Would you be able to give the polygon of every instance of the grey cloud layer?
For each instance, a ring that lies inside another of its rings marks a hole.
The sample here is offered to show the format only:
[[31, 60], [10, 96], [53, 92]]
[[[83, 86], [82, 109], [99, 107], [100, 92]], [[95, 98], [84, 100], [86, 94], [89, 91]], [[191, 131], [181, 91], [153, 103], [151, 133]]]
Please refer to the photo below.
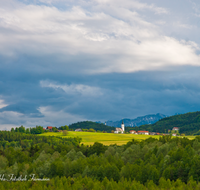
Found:
[[[74, 5], [70, 10], [62, 11], [54, 7], [31, 5], [25, 5], [21, 8], [14, 9], [10, 12], [4, 10], [1, 17], [1, 26], [6, 29], [15, 33], [2, 33], [1, 42], [3, 44], [1, 52], [5, 55], [14, 57], [18, 55], [17, 53], [24, 53], [36, 55], [44, 54], [48, 55], [54, 53], [60, 53], [66, 59], [66, 54], [75, 55], [82, 54], [86, 56], [95, 55], [98, 61], [102, 57], [104, 58], [96, 64], [94, 62], [90, 63], [88, 67], [84, 65], [90, 72], [131, 72], [141, 70], [160, 69], [168, 65], [199, 65], [200, 59], [196, 52], [199, 48], [195, 42], [180, 40], [170, 37], [158, 32], [159, 30], [158, 26], [143, 19], [141, 14], [136, 13], [137, 9], [146, 9], [147, 7], [153, 11], [160, 8], [152, 5], [142, 4], [135, 1], [125, 1], [124, 7], [120, 6], [120, 0], [117, 4], [112, 1], [97, 1], [91, 12], [83, 7]], [[127, 6], [134, 5], [131, 7], [136, 8], [136, 12]], [[117, 59], [113, 59], [113, 54], [118, 55]], [[91, 7], [91, 1], [87, 4]]]

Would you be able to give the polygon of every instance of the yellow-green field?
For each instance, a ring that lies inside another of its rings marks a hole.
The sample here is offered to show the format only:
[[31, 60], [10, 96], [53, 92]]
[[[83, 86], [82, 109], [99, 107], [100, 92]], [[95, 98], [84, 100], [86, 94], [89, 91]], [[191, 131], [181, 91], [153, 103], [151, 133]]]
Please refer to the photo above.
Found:
[[[104, 144], [105, 145], [116, 144], [120, 145], [125, 144], [129, 141], [131, 141], [133, 138], [138, 140], [142, 140], [146, 139], [150, 137], [157, 138], [157, 139], [161, 136], [142, 135], [126, 134], [122, 134], [104, 133], [86, 132], [79, 132], [69, 131], [67, 135], [68, 136], [63, 136], [63, 133], [61, 132], [50, 132], [41, 134], [41, 135], [48, 136], [60, 136], [64, 138], [71, 137], [78, 137], [82, 138], [82, 143], [89, 145], [94, 143], [95, 142], [99, 142]], [[191, 136], [188, 136], [189, 139], [193, 139], [195, 137]]]

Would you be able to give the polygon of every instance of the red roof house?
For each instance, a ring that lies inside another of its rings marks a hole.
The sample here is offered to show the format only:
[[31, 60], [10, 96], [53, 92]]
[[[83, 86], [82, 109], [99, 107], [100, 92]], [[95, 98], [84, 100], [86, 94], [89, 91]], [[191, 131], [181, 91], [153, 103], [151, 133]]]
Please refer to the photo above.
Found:
[[135, 134], [136, 132], [137, 131], [132, 130], [128, 132], [132, 133], [130, 134]]
[[53, 127], [51, 126], [47, 126], [46, 130], [47, 128], [47, 130], [52, 131]]
[[179, 128], [177, 127], [173, 127], [172, 131], [173, 130], [177, 130], [178, 132]]

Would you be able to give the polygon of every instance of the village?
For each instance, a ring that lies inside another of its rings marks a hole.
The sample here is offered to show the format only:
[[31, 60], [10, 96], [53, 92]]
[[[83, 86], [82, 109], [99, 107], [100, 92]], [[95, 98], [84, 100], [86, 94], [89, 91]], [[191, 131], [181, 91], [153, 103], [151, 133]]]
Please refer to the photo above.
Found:
[[[157, 132], [141, 131], [130, 130], [129, 133], [137, 135], [168, 135], [177, 136], [179, 133], [179, 128], [177, 127], [173, 127], [172, 130], [168, 130], [168, 133], [162, 133], [162, 134]], [[116, 133], [125, 133], [125, 126], [123, 120], [122, 121], [121, 128], [115, 128], [117, 129], [113, 132]]]
[[178, 136], [178, 131], [180, 130], [176, 127], [175, 127], [171, 130], [172, 131], [168, 130], [168, 133], [160, 133], [156, 132], [142, 131], [133, 131], [135, 130], [128, 131], [132, 134], [139, 135], [143, 134], [141, 135], [167, 135]]
[[[167, 135], [178, 136], [179, 134], [179, 128], [177, 127], [173, 127], [171, 131], [169, 128], [168, 133], [160, 133], [156, 132], [142, 131], [143, 130], [137, 131], [135, 130], [125, 131], [125, 126], [123, 121], [122, 120], [121, 127], [122, 128], [115, 128], [115, 132], [113, 129], [112, 133], [119, 134], [123, 134], [127, 133], [137, 135]], [[55, 127], [49, 126], [45, 127], [47, 128], [42, 128], [46, 131], [53, 132], [63, 132], [63, 130], [61, 130]], [[85, 129], [78, 128], [73, 131], [78, 132], [84, 132], [82, 131], [89, 132], [97, 132], [93, 129], [89, 129], [87, 130]], [[69, 127], [68, 129], [66, 128], [65, 130], [69, 130]]]

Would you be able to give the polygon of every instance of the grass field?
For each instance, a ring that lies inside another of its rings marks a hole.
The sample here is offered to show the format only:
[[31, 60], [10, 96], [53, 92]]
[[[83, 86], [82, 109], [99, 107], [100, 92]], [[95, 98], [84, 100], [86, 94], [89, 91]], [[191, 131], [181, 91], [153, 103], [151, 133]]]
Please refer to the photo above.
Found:
[[[104, 133], [86, 132], [79, 132], [69, 131], [67, 136], [63, 136], [63, 133], [61, 132], [56, 132], [58, 133], [52, 132], [50, 132], [41, 134], [41, 135], [48, 136], [60, 136], [64, 138], [71, 137], [78, 137], [82, 138], [82, 143], [89, 145], [94, 143], [95, 142], [99, 142], [104, 144], [105, 145], [116, 144], [120, 145], [125, 144], [129, 141], [131, 141], [133, 138], [138, 140], [142, 140], [146, 139], [150, 137], [157, 138], [157, 139], [161, 136], [142, 135], [126, 134], [122, 134]], [[186, 138], [193, 139], [194, 139], [194, 136], [189, 136]]]

